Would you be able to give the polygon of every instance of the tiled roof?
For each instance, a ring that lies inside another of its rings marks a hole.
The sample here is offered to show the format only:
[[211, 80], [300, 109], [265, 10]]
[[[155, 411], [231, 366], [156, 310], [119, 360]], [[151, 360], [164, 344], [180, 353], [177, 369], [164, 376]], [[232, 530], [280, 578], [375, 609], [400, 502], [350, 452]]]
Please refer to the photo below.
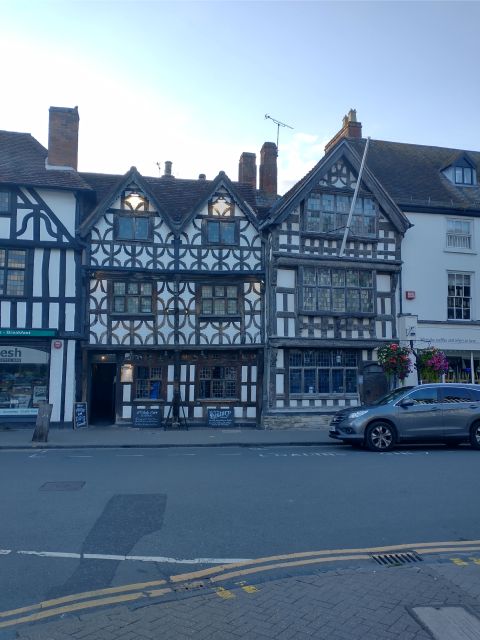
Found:
[[75, 170], [46, 170], [45, 163], [48, 151], [29, 134], [5, 131], [0, 131], [0, 183], [15, 184], [30, 186], [62, 189], [85, 190], [90, 188]]
[[[175, 224], [181, 226], [185, 219], [189, 216], [196, 205], [209, 195], [213, 187], [214, 182], [209, 180], [200, 180], [180, 179], [172, 177], [144, 177], [144, 181], [157, 201]], [[104, 174], [86, 173], [81, 172], [81, 177], [96, 191], [96, 202], [92, 203], [92, 207], [99, 204], [124, 178], [125, 176]], [[255, 212], [257, 212], [256, 195], [254, 190], [249, 184], [233, 183], [238, 195], [245, 200]]]
[[[457, 158], [467, 157], [476, 166], [478, 179], [480, 179], [480, 152], [468, 151], [439, 147], [375, 140], [371, 139], [365, 163], [396, 203], [403, 209], [408, 211], [408, 206], [425, 206], [480, 210], [480, 186], [461, 186], [453, 184], [441, 171], [454, 163]], [[366, 139], [348, 139], [348, 143], [362, 156]]]

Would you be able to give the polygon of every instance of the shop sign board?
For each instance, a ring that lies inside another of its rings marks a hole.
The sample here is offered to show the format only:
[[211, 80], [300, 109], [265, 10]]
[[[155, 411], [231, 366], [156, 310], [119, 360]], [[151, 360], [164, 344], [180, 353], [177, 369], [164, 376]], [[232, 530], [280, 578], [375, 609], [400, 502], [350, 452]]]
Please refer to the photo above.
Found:
[[229, 427], [233, 426], [234, 422], [234, 415], [233, 408], [229, 407], [231, 408], [208, 409], [208, 427]]
[[161, 412], [160, 408], [139, 408], [135, 407], [133, 417], [133, 428], [156, 428], [160, 427], [161, 423]]
[[74, 405], [74, 428], [82, 428], [88, 426], [88, 411], [87, 402], [75, 402]]
[[48, 364], [48, 353], [45, 351], [19, 346], [8, 346], [0, 345], [0, 364]]
[[56, 330], [40, 329], [0, 329], [0, 337], [52, 337], [56, 336], [57, 332]]

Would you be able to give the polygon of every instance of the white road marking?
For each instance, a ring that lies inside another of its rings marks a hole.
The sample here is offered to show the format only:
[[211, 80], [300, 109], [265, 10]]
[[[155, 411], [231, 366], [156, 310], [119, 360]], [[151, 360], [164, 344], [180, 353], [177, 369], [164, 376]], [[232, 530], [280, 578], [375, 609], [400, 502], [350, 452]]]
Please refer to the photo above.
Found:
[[73, 558], [80, 559], [82, 555], [78, 553], [58, 552], [40, 551], [24, 550], [19, 550], [15, 553], [22, 555], [32, 555], [42, 557], [46, 557], [69, 558]]
[[240, 453], [222, 453], [217, 455], [221, 456], [239, 456], [242, 454]]
[[0, 555], [7, 555], [11, 553], [11, 550], [5, 549], [0, 549]]
[[47, 450], [38, 450], [40, 451], [36, 451], [34, 454], [30, 455], [29, 454], [29, 458], [38, 458], [43, 456], [39, 454], [46, 454], [47, 452]]
[[90, 455], [69, 455], [68, 458], [91, 458], [94, 456]]
[[285, 452], [281, 453], [273, 452], [269, 452], [267, 453], [258, 453], [257, 455], [260, 457], [323, 457], [330, 457], [347, 456], [347, 453], [325, 452], [304, 452], [300, 453], [292, 452]]
[[117, 457], [144, 457], [144, 454], [116, 454]]

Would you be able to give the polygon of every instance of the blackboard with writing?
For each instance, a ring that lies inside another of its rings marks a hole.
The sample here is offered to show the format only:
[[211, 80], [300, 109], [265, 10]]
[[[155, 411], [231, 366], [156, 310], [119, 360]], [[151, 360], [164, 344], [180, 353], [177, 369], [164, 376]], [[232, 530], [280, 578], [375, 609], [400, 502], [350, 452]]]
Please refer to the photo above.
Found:
[[74, 428], [82, 428], [88, 426], [88, 421], [87, 402], [75, 402], [74, 405]]
[[216, 409], [208, 409], [208, 427], [229, 427], [233, 426], [234, 422], [233, 408], [220, 408]]
[[135, 408], [133, 418], [133, 428], [156, 428], [160, 427], [161, 421], [161, 409], [157, 408]]

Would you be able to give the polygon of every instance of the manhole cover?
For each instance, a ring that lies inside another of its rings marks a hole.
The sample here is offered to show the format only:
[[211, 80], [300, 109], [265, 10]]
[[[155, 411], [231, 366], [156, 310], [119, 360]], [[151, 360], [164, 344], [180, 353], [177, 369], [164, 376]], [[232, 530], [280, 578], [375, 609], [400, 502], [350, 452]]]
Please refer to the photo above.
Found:
[[411, 551], [403, 553], [387, 554], [371, 555], [372, 559], [382, 566], [398, 566], [407, 564], [412, 563], [422, 562], [423, 558], [418, 554], [414, 551]]
[[40, 491], [76, 491], [81, 489], [85, 485], [85, 481], [60, 481], [56, 482], [46, 482], [40, 487]]

